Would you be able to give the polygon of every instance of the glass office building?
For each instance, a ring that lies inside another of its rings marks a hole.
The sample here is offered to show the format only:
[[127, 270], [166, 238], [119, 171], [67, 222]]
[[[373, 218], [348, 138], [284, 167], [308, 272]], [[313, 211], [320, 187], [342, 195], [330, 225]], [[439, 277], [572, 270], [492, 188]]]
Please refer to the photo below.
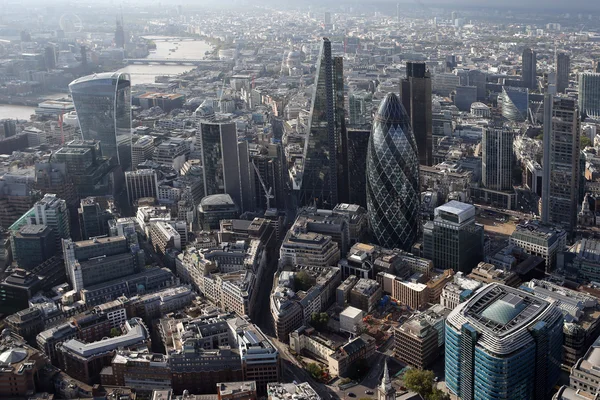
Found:
[[600, 73], [591, 73], [588, 72], [579, 74], [579, 109], [583, 119], [588, 118], [596, 119], [600, 118]]
[[463, 400], [514, 399], [546, 399], [558, 380], [562, 356], [563, 328], [563, 316], [560, 310], [555, 304], [536, 297], [524, 291], [503, 285], [492, 283], [480, 290], [469, 300], [461, 304], [450, 313], [446, 322], [445, 369], [446, 384], [450, 391]]
[[528, 89], [524, 88], [510, 87], [504, 87], [502, 89], [501, 102], [502, 100], [502, 116], [512, 122], [523, 122], [527, 119], [529, 103], [529, 94]]
[[393, 93], [388, 93], [382, 102], [375, 116], [367, 152], [367, 208], [374, 239], [382, 246], [388, 248], [400, 248], [408, 252], [417, 237], [420, 218], [419, 165], [419, 155], [416, 142], [409, 122], [409, 118], [398, 97]]
[[69, 89], [72, 96], [82, 134], [83, 140], [97, 140], [101, 143], [104, 156], [110, 157], [111, 163], [120, 165], [123, 171], [130, 169], [131, 165], [131, 145], [132, 141], [131, 126], [131, 82], [129, 74], [117, 72], [113, 73], [102, 73], [86, 76], [71, 82]]
[[323, 38], [321, 50], [317, 64], [317, 71], [311, 107], [309, 126], [309, 135], [305, 142], [303, 175], [298, 196], [299, 205], [303, 206], [315, 204], [319, 207], [326, 208], [332, 208], [339, 203], [348, 201], [347, 151], [344, 107], [343, 57], [331, 57], [331, 43], [328, 38]]

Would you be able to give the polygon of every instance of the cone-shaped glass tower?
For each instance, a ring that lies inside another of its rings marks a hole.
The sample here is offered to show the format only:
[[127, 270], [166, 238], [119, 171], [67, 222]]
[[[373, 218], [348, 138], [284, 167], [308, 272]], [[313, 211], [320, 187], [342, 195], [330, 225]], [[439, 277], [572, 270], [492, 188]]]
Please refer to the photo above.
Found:
[[390, 92], [380, 105], [374, 120], [368, 147], [367, 162], [367, 205], [369, 218], [374, 240], [382, 247], [409, 250], [417, 237], [420, 218], [419, 169], [419, 159], [416, 141], [409, 122], [409, 118], [398, 97]]

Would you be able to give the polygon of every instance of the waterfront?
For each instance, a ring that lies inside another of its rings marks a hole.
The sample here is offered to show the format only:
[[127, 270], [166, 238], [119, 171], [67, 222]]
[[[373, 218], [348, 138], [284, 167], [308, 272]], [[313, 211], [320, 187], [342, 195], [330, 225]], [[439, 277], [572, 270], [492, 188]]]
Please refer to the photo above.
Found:
[[16, 105], [0, 104], [0, 119], [12, 119], [29, 120], [31, 115], [35, 113], [35, 107]]
[[[212, 46], [208, 43], [203, 41], [180, 41], [176, 42], [170, 41], [161, 41], [161, 39], [167, 39], [171, 37], [163, 36], [145, 36], [144, 38], [149, 39], [154, 41], [156, 45], [156, 51], [150, 53], [147, 59], [168, 59], [172, 58], [181, 59], [200, 59], [205, 57], [205, 53], [212, 50]], [[174, 76], [192, 70], [195, 66], [187, 65], [130, 65], [118, 71], [131, 73], [132, 85], [155, 83], [155, 76], [168, 75]]]

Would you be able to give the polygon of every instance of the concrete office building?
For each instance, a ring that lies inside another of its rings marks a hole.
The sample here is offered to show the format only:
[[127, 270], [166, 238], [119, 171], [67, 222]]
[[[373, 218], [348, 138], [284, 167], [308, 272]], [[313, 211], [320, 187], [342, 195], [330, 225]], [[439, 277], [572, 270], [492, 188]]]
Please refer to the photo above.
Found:
[[432, 151], [433, 147], [432, 134], [432, 87], [431, 76], [427, 68], [425, 63], [407, 62], [406, 67], [406, 78], [402, 79], [400, 83], [400, 95], [402, 104], [409, 118], [409, 122], [415, 137], [418, 150], [419, 160], [419, 164], [429, 166], [433, 164]]
[[483, 258], [483, 248], [484, 244], [483, 227], [475, 222], [475, 206], [453, 200], [435, 209], [435, 216], [434, 221], [427, 222], [424, 226], [424, 249], [425, 257], [432, 260], [435, 268], [442, 269], [452, 269], [456, 272], [469, 273]]
[[524, 291], [497, 284], [491, 284], [478, 291], [470, 300], [461, 304], [449, 314], [446, 324], [445, 376], [447, 386], [451, 393], [463, 399], [487, 399], [494, 398], [517, 399], [542, 399], [547, 397], [559, 378], [563, 337], [563, 315], [554, 304], [531, 295]]
[[536, 221], [531, 221], [526, 223], [517, 225], [515, 231], [511, 234], [510, 243], [518, 246], [524, 249], [529, 254], [543, 258], [546, 265], [546, 271], [550, 272], [554, 270], [556, 265], [557, 254], [566, 248], [567, 238], [567, 234], [564, 230], [542, 224]]
[[471, 105], [477, 101], [477, 87], [473, 86], [457, 86], [454, 96], [454, 102], [457, 108], [461, 111], [467, 112], [471, 110]]
[[485, 188], [498, 191], [508, 190], [512, 189], [512, 175], [514, 160], [513, 140], [514, 136], [513, 132], [505, 128], [485, 127], [482, 133], [482, 183]]
[[560, 225], [569, 232], [575, 229], [577, 224], [577, 210], [580, 203], [579, 195], [580, 177], [580, 118], [577, 103], [571, 98], [554, 96], [547, 94], [544, 100], [544, 146], [542, 198], [542, 221], [546, 223], [552, 223]]
[[204, 230], [218, 229], [221, 220], [226, 219], [237, 219], [240, 214], [239, 208], [232, 198], [229, 194], [214, 194], [203, 198], [198, 206], [199, 221]]
[[78, 292], [87, 287], [103, 283], [121, 277], [128, 276], [140, 271], [144, 264], [144, 252], [140, 249], [138, 244], [125, 236], [103, 237], [90, 240], [75, 242], [70, 239], [63, 241], [63, 254], [68, 278], [74, 290]]
[[56, 250], [60, 252], [61, 246], [61, 240], [70, 238], [70, 230], [69, 213], [66, 202], [52, 194], [46, 194], [41, 200], [35, 203], [33, 208], [21, 217], [10, 229], [17, 230], [25, 224], [34, 225], [44, 225], [52, 229], [55, 242]]
[[54, 237], [54, 232], [50, 227], [43, 225], [25, 225], [16, 232], [11, 233], [10, 241], [14, 261], [16, 261], [19, 267], [30, 270], [52, 257], [56, 252], [56, 243]]
[[81, 233], [81, 237], [84, 241], [93, 237], [104, 236], [108, 234], [108, 221], [114, 218], [114, 216], [110, 210], [102, 209], [100, 200], [91, 196], [87, 198], [81, 199], [78, 211]]
[[404, 363], [414, 368], [423, 370], [429, 367], [435, 360], [438, 356], [439, 352], [438, 341], [438, 332], [426, 319], [423, 314], [418, 314], [405, 322], [396, 329], [394, 335], [394, 356]]
[[142, 169], [134, 171], [128, 171], [125, 173], [125, 177], [128, 199], [130, 204], [134, 204], [138, 199], [151, 197], [152, 198], [158, 199], [158, 183], [156, 171], [153, 169]]
[[154, 143], [154, 139], [151, 135], [146, 135], [138, 138], [132, 145], [132, 169], [136, 170], [138, 165], [144, 161], [151, 160], [155, 150]]
[[336, 265], [340, 258], [340, 251], [337, 244], [328, 236], [312, 232], [302, 233], [297, 233], [290, 229], [283, 242], [280, 248], [280, 265], [285, 266], [305, 265], [310, 266], [324, 267]]
[[370, 312], [374, 308], [381, 298], [382, 294], [382, 289], [379, 283], [376, 280], [360, 278], [350, 291], [349, 301], [350, 305], [363, 311], [366, 313]]

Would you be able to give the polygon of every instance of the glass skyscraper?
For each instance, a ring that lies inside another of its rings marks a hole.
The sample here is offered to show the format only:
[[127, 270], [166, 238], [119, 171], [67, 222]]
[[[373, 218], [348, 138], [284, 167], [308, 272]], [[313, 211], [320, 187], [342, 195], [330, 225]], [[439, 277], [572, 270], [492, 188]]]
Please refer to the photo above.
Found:
[[532, 89], [536, 89], [537, 83], [536, 75], [537, 73], [537, 57], [536, 52], [529, 48], [524, 48], [522, 55], [522, 80], [526, 88]]
[[485, 127], [482, 133], [482, 182], [485, 187], [489, 189], [498, 191], [509, 190], [512, 188], [512, 171], [514, 159], [513, 141], [514, 135], [512, 131], [501, 127]]
[[583, 119], [584, 118], [589, 117], [595, 119], [600, 118], [600, 73], [579, 73], [579, 108]]
[[389, 92], [380, 105], [375, 117], [367, 151], [367, 206], [370, 223], [375, 241], [380, 245], [387, 248], [399, 248], [408, 251], [416, 239], [420, 221], [419, 160], [417, 145], [409, 122], [409, 118], [398, 97]]
[[506, 400], [537, 399], [546, 399], [558, 380], [561, 369], [563, 334], [563, 316], [559, 308], [554, 304], [521, 290], [498, 284], [492, 283], [480, 290], [469, 300], [462, 303], [450, 313], [446, 321], [445, 340], [445, 371], [446, 385], [451, 392], [463, 400], [477, 400], [500, 399]]
[[111, 163], [120, 165], [123, 171], [130, 169], [131, 165], [131, 145], [132, 141], [131, 126], [131, 82], [129, 74], [117, 72], [113, 73], [102, 73], [86, 76], [73, 81], [69, 86], [73, 100], [82, 134], [83, 140], [97, 140], [101, 143], [104, 156], [110, 157]]
[[303, 175], [298, 197], [299, 205], [303, 206], [314, 204], [323, 208], [332, 208], [340, 202], [348, 202], [347, 150], [344, 107], [343, 57], [337, 57], [333, 58], [331, 54], [331, 44], [328, 38], [323, 38], [321, 50], [317, 64], [318, 68], [313, 95], [309, 123], [309, 135], [305, 142]]
[[504, 86], [502, 90], [502, 94], [501, 98], [502, 102], [502, 116], [512, 122], [522, 122], [526, 121], [528, 115], [529, 99], [529, 94], [528, 89], [525, 88], [509, 87]]
[[407, 74], [406, 78], [401, 80], [400, 87], [400, 93], [403, 105], [405, 109], [417, 143], [420, 165], [432, 166], [433, 161], [432, 151], [433, 147], [432, 124], [432, 86], [431, 77], [425, 63], [407, 62]]

